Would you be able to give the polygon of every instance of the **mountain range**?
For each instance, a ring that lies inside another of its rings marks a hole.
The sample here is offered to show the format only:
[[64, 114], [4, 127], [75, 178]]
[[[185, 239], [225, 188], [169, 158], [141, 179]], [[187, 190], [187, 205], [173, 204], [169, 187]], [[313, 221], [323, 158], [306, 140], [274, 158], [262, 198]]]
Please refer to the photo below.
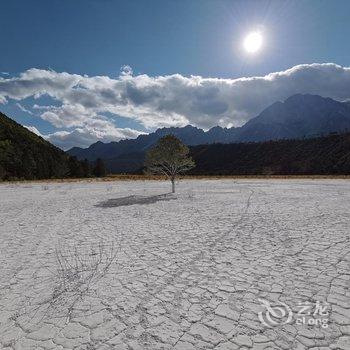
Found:
[[[6, 116], [0, 112], [0, 180], [23, 179], [40, 179], [90, 176], [93, 172], [91, 166], [95, 164], [95, 159], [102, 158], [108, 171], [112, 173], [138, 172], [142, 170], [145, 153], [159, 138], [167, 134], [174, 134], [190, 147], [190, 152], [197, 166], [192, 170], [192, 174], [214, 175], [275, 174], [350, 174], [350, 132], [345, 131], [350, 128], [350, 103], [336, 101], [318, 96], [308, 95], [295, 95], [282, 102], [277, 102], [267, 108], [255, 118], [239, 128], [228, 128], [214, 127], [206, 132], [190, 125], [180, 128], [163, 128], [147, 135], [141, 135], [136, 139], [107, 143], [97, 142], [86, 149], [74, 148], [69, 151], [69, 155]], [[81, 159], [87, 158], [91, 161], [79, 162], [75, 156]], [[321, 137], [316, 135], [327, 135]]]
[[350, 129], [350, 102], [342, 102], [316, 95], [304, 94], [297, 94], [290, 97], [283, 102], [278, 101], [266, 108], [257, 116], [241, 127], [224, 128], [217, 126], [206, 131], [190, 125], [182, 127], [161, 128], [152, 133], [139, 136], [135, 139], [128, 139], [117, 142], [103, 143], [99, 141], [84, 149], [75, 147], [67, 151], [70, 155], [75, 156], [79, 159], [87, 159], [92, 162], [98, 158], [105, 159], [112, 171], [128, 171], [135, 168], [135, 164], [139, 164], [145, 151], [155, 144], [159, 138], [167, 134], [174, 134], [186, 144], [191, 146], [218, 143], [257, 142], [282, 139], [294, 139], [324, 135], [334, 132], [342, 132]]

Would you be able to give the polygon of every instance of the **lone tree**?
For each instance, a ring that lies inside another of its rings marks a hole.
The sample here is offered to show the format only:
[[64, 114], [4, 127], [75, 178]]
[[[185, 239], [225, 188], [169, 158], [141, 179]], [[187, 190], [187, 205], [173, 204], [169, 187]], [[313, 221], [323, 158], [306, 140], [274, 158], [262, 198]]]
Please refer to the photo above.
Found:
[[182, 143], [179, 139], [172, 135], [167, 135], [159, 139], [154, 147], [147, 152], [145, 161], [146, 171], [147, 173], [158, 174], [162, 174], [172, 181], [172, 193], [175, 193], [175, 180], [178, 174], [182, 173], [189, 170], [195, 166], [195, 164], [191, 157], [189, 157], [189, 150], [187, 146]]

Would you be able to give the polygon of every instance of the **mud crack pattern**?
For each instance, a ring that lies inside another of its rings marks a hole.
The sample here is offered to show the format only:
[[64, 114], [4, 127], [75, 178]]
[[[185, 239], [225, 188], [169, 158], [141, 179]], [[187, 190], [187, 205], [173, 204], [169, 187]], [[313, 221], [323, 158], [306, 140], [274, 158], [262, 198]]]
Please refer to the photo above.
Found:
[[[150, 349], [174, 349], [178, 350], [203, 349], [227, 350], [242, 349], [350, 349], [350, 183], [345, 180], [202, 180], [179, 182], [176, 195], [165, 201], [148, 201], [120, 206], [98, 206], [98, 203], [124, 198], [143, 198], [159, 196], [169, 191], [169, 183], [147, 182], [14, 184], [1, 184], [0, 189], [0, 349]], [[262, 309], [259, 299], [285, 303], [294, 309], [298, 302], [326, 302], [330, 305], [329, 324], [327, 328], [289, 323], [270, 328], [260, 322], [257, 315]]]

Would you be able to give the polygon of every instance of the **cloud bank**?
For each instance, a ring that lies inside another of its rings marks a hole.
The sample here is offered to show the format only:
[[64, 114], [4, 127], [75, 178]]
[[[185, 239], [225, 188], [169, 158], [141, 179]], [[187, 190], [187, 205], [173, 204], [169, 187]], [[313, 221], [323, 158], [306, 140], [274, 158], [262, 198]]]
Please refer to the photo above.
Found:
[[127, 137], [135, 137], [140, 133], [136, 130], [117, 128], [113, 120], [113, 115], [126, 117], [137, 121], [149, 129], [164, 126], [182, 126], [189, 123], [206, 129], [216, 125], [227, 126], [239, 126], [258, 114], [266, 107], [277, 100], [283, 100], [296, 93], [310, 93], [341, 100], [350, 99], [350, 68], [337, 65], [332, 63], [298, 65], [284, 71], [272, 73], [264, 76], [234, 79], [204, 78], [200, 76], [185, 77], [179, 74], [153, 77], [146, 75], [134, 75], [129, 65], [124, 67], [119, 77], [95, 76], [80, 75], [32, 68], [15, 77], [0, 77], [0, 103], [5, 103], [11, 100], [20, 101], [30, 97], [37, 99], [46, 95], [53, 99], [53, 105], [41, 105], [37, 104], [32, 107], [42, 119], [47, 121], [57, 128], [64, 129], [47, 136], [49, 140], [64, 148], [74, 145], [86, 146], [98, 139], [103, 141], [116, 140]]

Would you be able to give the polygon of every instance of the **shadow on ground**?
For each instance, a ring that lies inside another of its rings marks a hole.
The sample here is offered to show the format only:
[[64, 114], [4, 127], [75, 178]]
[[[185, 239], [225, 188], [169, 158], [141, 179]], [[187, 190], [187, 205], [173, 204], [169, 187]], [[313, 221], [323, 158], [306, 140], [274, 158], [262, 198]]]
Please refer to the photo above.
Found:
[[174, 200], [177, 198], [171, 194], [162, 194], [160, 195], [150, 196], [146, 196], [132, 195], [130, 196], [111, 199], [106, 200], [108, 201], [101, 202], [96, 205], [98, 207], [107, 208], [125, 206], [133, 205], [138, 204], [144, 205], [145, 204], [151, 204], [155, 203], [159, 201], [167, 201]]

